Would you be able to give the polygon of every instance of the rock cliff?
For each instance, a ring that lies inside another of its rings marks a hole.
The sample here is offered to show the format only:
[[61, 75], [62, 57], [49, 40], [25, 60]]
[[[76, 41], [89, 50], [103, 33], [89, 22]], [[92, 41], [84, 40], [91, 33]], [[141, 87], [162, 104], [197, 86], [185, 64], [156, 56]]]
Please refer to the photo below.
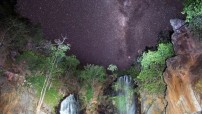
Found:
[[[176, 56], [171, 58], [166, 61], [167, 67], [164, 73], [164, 79], [167, 85], [166, 97], [167, 103], [166, 110], [166, 114], [190, 114], [201, 113], [202, 107], [201, 109], [202, 103], [201, 104], [202, 96], [202, 91], [201, 93], [202, 87], [202, 43], [192, 36], [192, 35], [188, 28], [183, 22], [176, 19], [172, 20], [171, 21], [171, 25], [175, 28], [174, 32], [172, 36], [172, 41], [174, 48], [175, 54]], [[175, 26], [179, 26], [181, 23], [181, 27], [176, 28]]]

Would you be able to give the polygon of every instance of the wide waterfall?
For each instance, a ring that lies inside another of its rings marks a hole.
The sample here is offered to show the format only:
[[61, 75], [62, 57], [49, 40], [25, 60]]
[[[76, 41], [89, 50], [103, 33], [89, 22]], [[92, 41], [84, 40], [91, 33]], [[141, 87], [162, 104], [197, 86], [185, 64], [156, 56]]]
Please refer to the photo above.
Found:
[[117, 104], [118, 106], [119, 114], [136, 114], [136, 100], [135, 98], [133, 86], [134, 86], [132, 78], [130, 76], [124, 75], [126, 76], [119, 77], [117, 82], [118, 90], [117, 88], [118, 96], [117, 100], [118, 104]]
[[77, 101], [76, 100], [74, 95], [71, 94], [61, 102], [60, 110], [60, 114], [78, 114], [79, 106]]

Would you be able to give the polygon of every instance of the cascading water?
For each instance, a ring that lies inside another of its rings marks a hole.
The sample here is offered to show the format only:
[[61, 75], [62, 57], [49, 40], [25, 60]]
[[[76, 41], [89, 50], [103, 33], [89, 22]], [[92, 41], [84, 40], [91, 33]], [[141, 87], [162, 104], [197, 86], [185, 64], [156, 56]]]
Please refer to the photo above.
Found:
[[119, 77], [117, 83], [118, 88], [117, 90], [118, 94], [117, 103], [119, 114], [136, 114], [136, 102], [134, 93], [133, 88], [134, 85], [133, 82], [132, 78], [130, 76], [124, 75], [126, 76]]
[[61, 102], [60, 110], [60, 114], [78, 114], [79, 106], [77, 101], [76, 100], [74, 95], [71, 94]]

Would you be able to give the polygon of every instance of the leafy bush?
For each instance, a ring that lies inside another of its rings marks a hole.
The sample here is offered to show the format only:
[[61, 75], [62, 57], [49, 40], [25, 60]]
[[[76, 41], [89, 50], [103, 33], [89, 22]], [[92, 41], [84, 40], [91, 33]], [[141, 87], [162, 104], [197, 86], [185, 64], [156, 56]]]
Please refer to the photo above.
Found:
[[32, 70], [30, 71], [35, 71], [39, 70], [46, 69], [47, 64], [47, 60], [46, 57], [38, 53], [31, 51], [26, 51], [24, 52], [20, 55], [17, 57], [17, 61], [20, 62], [24, 61], [26, 64], [25, 64], [27, 69]]
[[[59, 98], [58, 88], [57, 89], [58, 86], [54, 83], [58, 82], [57, 76], [60, 76], [66, 70], [66, 66], [64, 66], [64, 61], [61, 61], [67, 58], [65, 54], [66, 51], [70, 49], [70, 45], [68, 44], [63, 44], [64, 40], [63, 38], [63, 41], [57, 40], [57, 44], [49, 44], [48, 48], [49, 52], [47, 56], [37, 53], [38, 52], [29, 51], [25, 52], [21, 55], [18, 57], [18, 61], [28, 62], [27, 63], [27, 68], [32, 71], [38, 71], [36, 72], [32, 72], [33, 77], [28, 76], [28, 81], [34, 86], [37, 91], [37, 95], [39, 96], [39, 101], [37, 107], [37, 112], [39, 112], [43, 103], [44, 99], [46, 100], [44, 101], [52, 106], [56, 105], [57, 99], [54, 100], [54, 97]], [[40, 72], [40, 75], [44, 75], [42, 76], [34, 76], [39, 74], [37, 73]], [[54, 84], [54, 88], [52, 87]]]
[[200, 16], [198, 16], [192, 19], [189, 23], [189, 27], [194, 37], [199, 39], [200, 42], [202, 39], [202, 15]]
[[119, 70], [118, 69], [116, 65], [112, 64], [110, 64], [107, 69], [108, 70], [112, 72]]
[[83, 71], [81, 71], [81, 73], [79, 75], [80, 79], [86, 81], [84, 82], [88, 82], [90, 84], [94, 84], [96, 82], [101, 82], [105, 80], [106, 71], [105, 71], [104, 67], [96, 65], [92, 65], [90, 64], [86, 66], [85, 66]]
[[202, 1], [200, 0], [185, 0], [185, 4], [183, 14], [186, 14], [186, 21], [189, 22], [189, 26], [194, 36], [195, 37], [199, 39], [199, 41], [201, 41], [202, 35]]
[[34, 45], [42, 40], [43, 37], [42, 32], [40, 26], [33, 25], [31, 24], [26, 20], [21, 18], [15, 17], [8, 17], [10, 18], [5, 18], [1, 20], [1, 24], [0, 27], [2, 30], [2, 35], [0, 39], [0, 44], [4, 44], [2, 45], [9, 47], [11, 49], [18, 50], [22, 51], [27, 50], [26, 47], [27, 43], [30, 42]]
[[92, 86], [88, 86], [86, 90], [86, 99], [89, 104], [90, 101], [93, 97], [93, 92], [94, 94]]
[[138, 75], [140, 71], [139, 70], [137, 66], [131, 65], [133, 66], [131, 66], [127, 69], [123, 71], [121, 71], [117, 74], [121, 76], [124, 75], [128, 75], [134, 78], [136, 78]]
[[74, 71], [72, 72], [76, 71], [77, 66], [80, 64], [79, 60], [75, 57], [77, 56], [71, 55], [73, 56], [67, 56], [64, 58], [63, 59], [62, 61], [61, 59], [61, 66], [68, 69], [68, 71]]
[[[58, 102], [62, 97], [59, 93], [58, 91], [61, 83], [60, 82], [57, 78], [53, 78], [52, 80], [53, 80], [51, 85], [50, 88], [47, 89], [44, 99], [45, 103], [46, 103], [54, 108], [54, 106], [58, 104]], [[29, 84], [31, 84], [31, 86], [35, 88], [37, 97], [41, 97], [40, 96], [44, 82], [46, 77], [42, 75], [35, 75], [33, 76], [28, 76], [26, 79]]]
[[144, 91], [150, 93], [155, 93], [157, 94], [163, 92], [165, 89], [165, 85], [163, 80], [163, 76], [162, 75], [165, 68], [165, 63], [166, 59], [170, 57], [174, 54], [172, 45], [171, 43], [167, 43], [165, 44], [161, 43], [160, 45], [159, 43], [158, 50], [156, 51], [152, 51], [144, 52], [141, 58], [140, 62], [141, 66], [141, 70], [140, 73], [137, 78], [139, 81], [139, 86], [141, 91]]
[[96, 65], [92, 65], [90, 64], [84, 67], [84, 71], [83, 69], [79, 74], [79, 77], [82, 81], [84, 87], [86, 91], [84, 99], [85, 99], [85, 104], [88, 104], [93, 97], [94, 91], [93, 92], [93, 87], [94, 87], [96, 83], [101, 82], [103, 82], [105, 79], [106, 72], [104, 68], [104, 67]]
[[185, 0], [184, 9], [183, 10], [183, 14], [184, 14], [188, 15], [186, 17], [186, 21], [189, 22], [195, 17], [201, 15], [202, 15], [202, 1], [200, 0]]

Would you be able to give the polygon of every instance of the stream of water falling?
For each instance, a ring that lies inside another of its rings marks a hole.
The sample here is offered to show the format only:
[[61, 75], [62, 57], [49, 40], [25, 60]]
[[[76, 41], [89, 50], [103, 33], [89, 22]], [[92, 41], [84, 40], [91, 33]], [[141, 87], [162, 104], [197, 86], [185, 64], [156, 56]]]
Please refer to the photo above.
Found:
[[130, 76], [124, 75], [126, 76], [119, 77], [117, 83], [119, 88], [118, 93], [118, 106], [119, 114], [136, 114], [136, 103], [135, 96], [133, 90], [133, 84], [134, 86], [132, 78]]
[[74, 95], [70, 94], [69, 96], [64, 99], [61, 103], [60, 112], [60, 114], [78, 114], [79, 106], [77, 101], [76, 100]]

